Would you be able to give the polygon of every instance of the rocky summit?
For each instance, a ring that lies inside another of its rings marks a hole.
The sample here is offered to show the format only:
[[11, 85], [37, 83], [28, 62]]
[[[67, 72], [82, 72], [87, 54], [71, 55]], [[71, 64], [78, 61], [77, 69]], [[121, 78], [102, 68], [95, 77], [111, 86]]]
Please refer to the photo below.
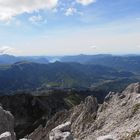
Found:
[[[69, 110], [63, 110], [58, 112], [47, 122], [45, 127], [40, 126], [30, 134], [24, 137], [24, 140], [29, 140], [27, 139], [34, 140], [140, 140], [140, 83], [135, 83], [128, 86], [125, 90], [120, 93], [114, 92], [110, 92], [105, 98], [103, 104], [99, 104], [96, 98], [92, 96], [89, 96], [83, 101], [78, 105], [75, 106]], [[3, 125], [0, 125], [0, 133], [9, 132], [13, 135], [13, 118], [11, 114], [6, 112], [1, 108], [0, 110], [0, 123], [4, 122]], [[12, 140], [14, 140], [15, 137], [12, 136]], [[3, 139], [6, 140], [8, 139]]]

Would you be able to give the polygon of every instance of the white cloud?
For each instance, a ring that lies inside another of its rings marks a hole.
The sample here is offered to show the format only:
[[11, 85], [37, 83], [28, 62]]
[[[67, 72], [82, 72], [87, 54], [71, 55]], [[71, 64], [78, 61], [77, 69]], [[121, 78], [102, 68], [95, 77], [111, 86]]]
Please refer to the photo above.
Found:
[[0, 20], [3, 21], [7, 21], [11, 19], [15, 16], [23, 13], [28, 13], [37, 12], [39, 10], [46, 9], [50, 9], [54, 8], [57, 4], [58, 0], [0, 0]]
[[77, 13], [77, 9], [73, 8], [68, 8], [65, 13], [66, 16], [70, 16], [74, 14], [75, 13]]
[[91, 3], [95, 3], [97, 1], [95, 0], [76, 0], [76, 2], [81, 4], [85, 6], [91, 4]]
[[31, 16], [29, 19], [30, 22], [34, 23], [34, 24], [43, 20], [42, 16], [38, 15], [36, 16]]
[[4, 46], [0, 47], [0, 54], [17, 54], [21, 52], [21, 51], [15, 48], [8, 46]]
[[75, 14], [80, 15], [81, 15], [82, 17], [83, 13], [79, 11], [75, 8], [68, 8], [67, 10], [66, 8], [65, 15], [67, 16], [71, 16]]

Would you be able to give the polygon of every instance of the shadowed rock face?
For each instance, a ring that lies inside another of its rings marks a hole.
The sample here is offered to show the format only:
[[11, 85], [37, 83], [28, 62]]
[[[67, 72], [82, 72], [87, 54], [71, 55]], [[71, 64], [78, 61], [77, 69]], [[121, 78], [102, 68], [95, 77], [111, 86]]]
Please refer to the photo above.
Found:
[[[0, 105], [0, 139], [3, 140], [7, 138], [7, 140], [9, 140], [11, 138], [13, 140], [15, 140], [14, 127], [14, 118], [12, 114], [8, 111], [5, 111]], [[6, 132], [8, 133], [5, 133]]]
[[39, 124], [43, 124], [42, 125], [46, 123], [45, 120], [46, 119], [42, 117], [44, 114], [48, 112], [48, 117], [50, 112], [51, 113], [51, 110], [49, 113], [49, 106], [49, 105], [45, 107], [45, 104], [44, 106], [43, 101], [41, 102], [39, 98], [34, 97], [31, 95], [22, 94], [22, 95], [4, 96], [0, 98], [0, 101], [5, 109], [10, 110], [13, 115], [14, 115], [15, 119], [15, 131], [17, 134], [17, 138], [19, 138], [23, 137], [27, 134], [32, 132], [35, 128], [39, 126]]
[[86, 95], [74, 93], [69, 93], [65, 91], [53, 91], [48, 94], [48, 93], [44, 91], [43, 94], [44, 95], [39, 95], [37, 96], [29, 94], [21, 94], [9, 95], [1, 96], [0, 99], [0, 103], [2, 104], [3, 108], [10, 111], [13, 115], [15, 119], [15, 131], [18, 139], [23, 137], [33, 132], [38, 126], [42, 125], [43, 128], [46, 124], [46, 121], [50, 119], [55, 113], [65, 109], [69, 110], [71, 107], [76, 105], [80, 103], [80, 101], [84, 99]]

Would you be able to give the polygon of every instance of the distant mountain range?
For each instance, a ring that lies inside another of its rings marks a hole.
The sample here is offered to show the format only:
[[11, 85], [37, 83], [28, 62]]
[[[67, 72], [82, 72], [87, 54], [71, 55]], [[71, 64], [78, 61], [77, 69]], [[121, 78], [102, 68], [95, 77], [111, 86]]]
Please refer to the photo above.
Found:
[[125, 71], [119, 71], [115, 69], [104, 66], [98, 65], [91, 65], [85, 64], [85, 65], [77, 63], [64, 63], [58, 62], [46, 64], [32, 63], [33, 62], [21, 61], [23, 62], [18, 62], [14, 64], [10, 65], [1, 65], [0, 68], [0, 91], [5, 91], [21, 89], [35, 89], [39, 87], [54, 87], [69, 88], [76, 87], [74, 88], [81, 87], [89, 87], [97, 85], [106, 82], [104, 81], [112, 80], [128, 78], [136, 77], [133, 73]]
[[13, 64], [17, 62], [24, 61], [32, 62], [37, 63], [44, 64], [53, 63], [57, 61], [62, 62], [68, 62], [66, 63], [74, 62], [82, 64], [89, 64], [100, 65], [109, 67], [114, 68], [118, 70], [130, 71], [132, 72], [139, 73], [140, 69], [140, 55], [125, 55], [121, 56], [117, 55], [101, 54], [97, 55], [84, 55], [66, 56], [20, 56], [4, 55], [0, 55], [0, 64]]
[[101, 65], [113, 68], [120, 70], [124, 70], [134, 72], [140, 72], [140, 55], [126, 55], [122, 56], [108, 55], [79, 55], [75, 56], [66, 56], [61, 58], [61, 61], [64, 62], [77, 62], [83, 64], [94, 64]]
[[11, 64], [21, 61], [26, 61], [38, 63], [44, 63], [45, 64], [49, 62], [47, 58], [48, 57], [42, 57], [44, 56], [39, 57], [35, 57], [34, 55], [34, 57], [30, 56], [17, 56], [19, 57], [15, 56], [4, 54], [5, 55], [0, 55], [0, 64]]
[[131, 83], [140, 81], [140, 56], [138, 55], [112, 56], [114, 55], [85, 55], [69, 56], [59, 57], [55, 56], [50, 57], [44, 56], [30, 56], [26, 57], [20, 56], [19, 57], [8, 55], [0, 55], [0, 91], [5, 92], [9, 91], [22, 90], [30, 90], [54, 88], [90, 88], [96, 90], [104, 91], [108, 92], [110, 90], [120, 90], [125, 87], [123, 86]]

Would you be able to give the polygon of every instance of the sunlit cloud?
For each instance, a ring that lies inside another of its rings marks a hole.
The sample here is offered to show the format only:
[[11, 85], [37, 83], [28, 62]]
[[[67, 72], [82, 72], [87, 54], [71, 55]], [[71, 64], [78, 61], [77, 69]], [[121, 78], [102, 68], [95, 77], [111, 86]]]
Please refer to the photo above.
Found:
[[65, 13], [66, 16], [70, 16], [76, 13], [77, 13], [77, 9], [73, 8], [68, 8]]
[[15, 48], [8, 46], [4, 46], [0, 47], [0, 54], [17, 54], [21, 52], [21, 51]]
[[30, 22], [34, 23], [34, 24], [39, 22], [43, 20], [42, 16], [38, 15], [36, 16], [31, 16], [29, 19]]
[[38, 12], [39, 10], [48, 9], [54, 9], [52, 8], [56, 7], [58, 0], [21, 0], [23, 1], [17, 0], [0, 0], [0, 20], [3, 21], [7, 21], [11, 19], [15, 16], [25, 13], [27, 13]]
[[76, 0], [76, 2], [81, 4], [85, 6], [96, 2], [96, 0]]

